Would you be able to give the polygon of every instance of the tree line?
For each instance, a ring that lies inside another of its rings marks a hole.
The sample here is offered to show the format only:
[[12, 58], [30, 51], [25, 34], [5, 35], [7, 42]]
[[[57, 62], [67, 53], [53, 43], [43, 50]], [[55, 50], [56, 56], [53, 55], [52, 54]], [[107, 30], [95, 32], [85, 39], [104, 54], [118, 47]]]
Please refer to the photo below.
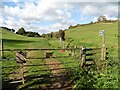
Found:
[[65, 40], [64, 36], [65, 38], [65, 30], [60, 30], [57, 32], [53, 32], [45, 34], [40, 35], [38, 32], [27, 31], [22, 27], [18, 29], [19, 30], [15, 32], [15, 30], [14, 29], [10, 29], [6, 27], [0, 27], [1, 28], [8, 31], [21, 35], [23, 35], [29, 37], [40, 37], [49, 39], [52, 38], [60, 38], [60, 36], [62, 40]]
[[24, 31], [26, 30], [22, 27], [23, 28], [19, 28], [17, 32], [15, 33], [18, 34], [30, 37], [40, 37], [49, 39], [52, 38], [60, 38], [61, 36], [61, 38], [64, 42], [65, 38], [65, 30], [60, 30], [57, 32], [53, 32], [45, 34], [40, 35], [38, 32]]
[[64, 42], [65, 38], [65, 31], [67, 30], [60, 30], [57, 32], [53, 32], [45, 34], [42, 34], [41, 37], [49, 39], [52, 38], [56, 38], [56, 39], [61, 37], [61, 38]]
[[0, 27], [1, 28], [11, 32], [15, 32], [15, 30], [14, 29], [10, 29], [6, 27]]
[[16, 33], [17, 34], [23, 35], [29, 37], [41, 37], [41, 36], [38, 32], [26, 31], [25, 30], [23, 27], [21, 29], [20, 27]]

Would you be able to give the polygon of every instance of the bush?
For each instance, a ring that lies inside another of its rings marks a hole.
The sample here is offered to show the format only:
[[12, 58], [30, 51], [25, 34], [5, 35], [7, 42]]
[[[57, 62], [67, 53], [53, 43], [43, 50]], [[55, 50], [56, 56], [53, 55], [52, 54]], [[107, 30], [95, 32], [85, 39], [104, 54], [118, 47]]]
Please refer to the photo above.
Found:
[[95, 88], [94, 84], [95, 85], [96, 84], [96, 80], [95, 73], [91, 71], [86, 71], [85, 69], [81, 68], [76, 68], [78, 69], [74, 69], [70, 72], [72, 73], [71, 78], [73, 81], [74, 79], [73, 88], [76, 90], [80, 90], [82, 88]]
[[71, 70], [71, 74], [72, 74], [70, 78], [74, 81], [73, 86], [74, 89], [76, 90], [80, 90], [82, 88], [100, 88], [105, 89], [103, 88], [117, 89], [119, 85], [118, 85], [119, 83], [118, 76], [119, 78], [118, 74], [119, 76], [118, 67], [118, 58], [114, 58], [116, 57], [112, 58], [111, 56], [107, 62], [107, 66], [105, 71], [100, 73], [97, 73], [95, 69], [95, 67], [91, 67], [89, 71], [88, 72], [85, 68], [81, 68], [81, 67]]

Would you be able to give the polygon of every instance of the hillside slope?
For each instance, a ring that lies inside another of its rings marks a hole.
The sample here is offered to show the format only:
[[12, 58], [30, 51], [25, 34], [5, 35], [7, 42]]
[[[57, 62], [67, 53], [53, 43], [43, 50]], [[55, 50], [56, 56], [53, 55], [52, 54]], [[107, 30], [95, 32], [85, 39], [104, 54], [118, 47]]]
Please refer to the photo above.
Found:
[[[113, 22], [111, 23], [98, 23], [89, 25], [74, 27], [76, 28], [69, 29], [65, 31], [66, 35], [65, 36], [65, 47], [78, 46], [78, 47], [85, 46], [88, 48], [91, 47], [95, 47], [97, 48], [102, 46], [102, 36], [99, 35], [99, 31], [101, 30], [105, 30], [105, 37], [107, 50], [109, 54], [107, 55], [108, 59], [106, 61], [106, 70], [104, 73], [104, 74], [97, 75], [93, 75], [94, 74], [92, 71], [92, 75], [96, 77], [95, 78], [95, 84], [93, 81], [94, 79], [91, 79], [91, 75], [90, 72], [86, 74], [81, 74], [81, 71], [79, 67], [79, 72], [75, 70], [77, 69], [76, 67], [73, 73], [72, 79], [74, 80], [74, 77], [76, 81], [73, 86], [74, 87], [78, 87], [78, 88], [85, 84], [85, 86], [93, 85], [94, 86], [98, 88], [117, 88], [118, 86], [118, 76], [119, 78], [118, 71], [118, 65], [119, 61], [118, 56], [118, 22]], [[52, 38], [52, 39], [35, 38], [31, 37], [27, 37], [19, 35], [9, 32], [5, 30], [0, 29], [0, 31], [2, 31], [3, 44], [3, 48], [45, 48], [57, 48], [62, 47], [62, 43], [60, 43], [59, 39]], [[80, 61], [75, 58], [71, 57], [69, 58], [58, 58], [62, 63], [63, 64], [67, 67], [71, 67], [78, 66]], [[31, 58], [39, 58], [45, 56], [44, 51], [31, 51], [26, 53], [30, 54], [26, 57]], [[35, 72], [35, 70], [39, 71], [39, 69], [41, 70], [45, 70], [44, 68], [49, 68], [45, 66], [46, 67], [41, 67], [37, 69], [36, 67], [30, 67], [29, 72], [30, 72], [29, 74], [30, 76], [39, 75], [42, 73], [40, 72]], [[24, 86], [28, 88], [32, 88], [37, 87], [38, 84], [36, 82], [34, 83], [30, 83], [34, 81], [28, 81]], [[15, 58], [15, 52], [4, 52], [4, 57], [8, 59], [11, 58]], [[54, 55], [57, 56], [65, 56], [69, 54], [70, 56], [69, 51], [67, 54], [67, 51], [63, 52], [58, 51], [54, 51]], [[33, 59], [32, 62], [33, 60], [32, 64], [38, 64], [44, 63], [44, 60], [38, 59]], [[5, 62], [5, 61], [1, 64], [4, 66], [13, 65], [17, 63]], [[41, 80], [37, 79], [39, 82], [43, 82]], [[80, 53], [78, 50], [78, 55], [79, 57]], [[4, 71], [9, 72], [8, 70], [2, 70]], [[48, 79], [44, 78], [43, 78], [44, 81]], [[90, 81], [88, 75], [90, 74]], [[79, 63], [73, 63], [76, 62], [77, 60], [78, 62]], [[68, 63], [67, 62], [74, 62], [72, 63]], [[81, 77], [81, 75], [84, 75], [83, 77]], [[76, 78], [77, 76], [78, 80], [76, 80]], [[88, 76], [86, 77], [84, 77], [84, 76]], [[71, 79], [70, 76], [69, 79]], [[99, 60], [98, 58], [97, 61]], [[44, 72], [47, 73], [46, 71]], [[87, 80], [87, 84], [86, 82]]]
[[42, 38], [38, 38], [28, 37], [16, 34], [8, 31], [4, 29], [1, 29], [0, 27], [0, 31], [2, 31], [3, 46], [3, 48], [42, 48], [43, 47], [44, 48], [49, 46], [49, 44], [47, 40]]
[[[118, 22], [113, 22], [109, 23], [99, 23], [82, 26], [80, 26], [70, 29], [66, 30], [65, 33], [66, 34], [65, 37], [66, 38], [65, 43], [65, 47], [73, 46], [77, 46], [79, 47], [83, 46], [90, 47], [101, 47], [102, 43], [102, 36], [99, 35], [99, 31], [101, 30], [105, 30], [105, 36], [106, 46], [112, 48], [117, 48], [118, 46]], [[4, 32], [2, 32], [2, 36], [4, 43], [4, 48], [50, 48], [50, 46], [56, 48], [62, 47], [62, 45], [59, 41], [59, 39], [50, 39], [46, 40], [48, 39], [38, 38], [28, 37], [20, 35], [15, 34], [11, 32], [5, 30], [1, 30]]]
[[81, 46], [94, 47], [100, 47], [102, 43], [102, 36], [99, 35], [99, 31], [101, 30], [105, 30], [105, 39], [107, 47], [118, 47], [118, 22], [112, 22], [110, 23], [98, 23], [89, 25], [74, 27], [76, 28], [68, 29], [66, 32], [66, 41], [71, 42], [70, 44], [69, 42], [69, 44]]

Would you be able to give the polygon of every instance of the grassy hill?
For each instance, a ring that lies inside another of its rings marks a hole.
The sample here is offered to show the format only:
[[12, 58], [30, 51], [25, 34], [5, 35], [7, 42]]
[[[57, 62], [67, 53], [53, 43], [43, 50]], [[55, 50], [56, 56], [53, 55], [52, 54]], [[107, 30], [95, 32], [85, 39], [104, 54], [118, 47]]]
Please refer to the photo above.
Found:
[[[106, 61], [107, 65], [106, 69], [108, 70], [104, 73], [107, 73], [107, 75], [103, 75], [99, 77], [100, 76], [94, 76], [97, 77], [95, 85], [98, 88], [114, 88], [118, 87], [118, 66], [117, 68], [118, 62], [118, 22], [111, 22], [109, 23], [98, 23], [82, 26], [78, 26], [74, 28], [69, 29], [65, 31], [65, 47], [69, 47], [78, 46], [76, 47], [86, 46], [87, 48], [94, 47], [101, 47], [102, 45], [102, 36], [99, 35], [99, 31], [101, 30], [105, 30], [105, 36], [106, 46], [108, 49], [109, 54], [108, 57], [109, 57]], [[3, 48], [9, 49], [18, 48], [22, 49], [23, 48], [61, 48], [62, 46], [58, 39], [53, 38], [51, 39], [40, 38], [28, 37], [16, 34], [2, 29], [0, 29], [1, 32], [2, 30]], [[30, 51], [29, 53], [29, 57], [36, 58], [38, 58], [44, 55], [43, 52], [44, 51], [33, 51], [35, 52]], [[62, 62], [74, 62], [78, 60], [71, 58], [70, 58], [60, 58], [58, 59]], [[5, 52], [4, 55], [6, 58], [10, 58], [14, 56], [15, 56], [15, 51], [14, 54], [11, 54], [11, 52]], [[10, 65], [14, 65], [16, 64], [15, 61], [11, 62], [12, 63], [6, 61], [4, 63], [3, 61], [3, 66], [7, 66], [10, 63]], [[35, 64], [42, 63], [44, 64], [44, 60], [37, 60], [35, 59], [34, 61], [30, 60]], [[62, 53], [58, 51], [54, 51], [55, 55], [64, 55], [69, 53], [65, 51], [66, 52]], [[78, 64], [74, 63], [70, 63], [72, 64], [68, 64], [64, 65], [69, 67], [78, 66], [79, 62]], [[30, 74], [34, 75], [35, 73], [32, 73], [32, 71], [33, 68], [33, 71], [36, 69], [35, 67], [31, 68], [30, 67], [31, 72], [28, 74], [32, 75]], [[81, 81], [82, 82], [79, 78], [77, 84], [75, 82], [75, 86], [79, 85], [79, 81], [81, 85]], [[83, 80], [86, 84], [86, 79], [84, 79]], [[46, 66], [42, 68], [41, 69], [47, 68]], [[38, 72], [38, 74], [42, 73], [43, 72]], [[29, 84], [31, 82], [29, 82], [25, 84]], [[75, 77], [77, 76], [73, 76], [73, 78]], [[6, 69], [5, 71], [7, 72]]]
[[[68, 47], [75, 46], [79, 46], [77, 47], [86, 46], [87, 48], [94, 47], [102, 47], [102, 36], [99, 35], [99, 31], [101, 30], [105, 30], [105, 40], [106, 46], [108, 49], [109, 55], [110, 57], [114, 56], [112, 57], [117, 57], [118, 55], [118, 22], [111, 22], [107, 23], [97, 23], [83, 26], [79, 26], [74, 28], [69, 29], [65, 31], [66, 36], [64, 37], [66, 38], [65, 43], [65, 47], [70, 46]], [[48, 42], [55, 47], [61, 47], [61, 45], [59, 41], [60, 40], [53, 39]]]
[[[114, 48], [118, 47], [118, 22], [113, 22], [109, 23], [99, 23], [82, 26], [80, 26], [70, 29], [66, 30], [66, 37], [65, 46], [69, 45], [72, 46], [76, 46], [74, 45], [81, 47], [79, 46], [94, 47], [101, 47], [102, 42], [102, 38], [99, 34], [100, 29], [101, 30], [105, 30], [105, 36], [106, 46], [111, 48], [114, 47]], [[16, 34], [13, 33], [5, 30], [2, 30], [2, 36], [4, 44], [4, 48], [49, 48], [51, 44], [52, 47], [59, 47], [61, 46], [59, 40], [60, 39], [54, 39], [46, 40], [48, 39], [38, 38], [28, 37]]]
[[[117, 50], [118, 46], [118, 22], [112, 22], [108, 23], [97, 23], [83, 26], [79, 26], [71, 29], [66, 30], [65, 33], [66, 34], [65, 37], [66, 38], [65, 43], [65, 47], [69, 47], [78, 46], [76, 47], [86, 46], [87, 48], [92, 47], [101, 47], [102, 45], [102, 36], [99, 35], [99, 31], [101, 30], [105, 30], [105, 38], [106, 46], [108, 49], [111, 56], [117, 56], [118, 54]], [[4, 30], [0, 29], [0, 31], [2, 30], [3, 46], [3, 48], [11, 49], [14, 48], [61, 48], [62, 46], [62, 45], [59, 41], [59, 39], [48, 39], [42, 38], [28, 37], [20, 35], [10, 32], [6, 30]], [[36, 52], [35, 56], [37, 54]]]
[[20, 35], [10, 32], [6, 30], [0, 29], [0, 31], [2, 31], [3, 46], [3, 48], [8, 48], [6, 49], [15, 48], [47, 48], [49, 45], [47, 40], [42, 38], [36, 38], [28, 37]]
[[[107, 50], [109, 54], [108, 55], [109, 58], [106, 61], [106, 66], [107, 64], [106, 71], [107, 69], [106, 74], [105, 76], [100, 76], [102, 77], [97, 79], [97, 84], [99, 88], [117, 88], [118, 86], [118, 76], [119, 78], [118, 71], [118, 65], [119, 61], [118, 56], [118, 36], [119, 38], [118, 31], [118, 22], [112, 22], [110, 23], [98, 23], [89, 25], [81, 26], [76, 27], [68, 30], [66, 32], [66, 37], [67, 39], [65, 40], [72, 43], [69, 44], [73, 45], [82, 46], [86, 46], [87, 48], [92, 47], [101, 47], [102, 45], [102, 38], [99, 34], [100, 29], [101, 30], [105, 30], [105, 35], [106, 47], [109, 49]], [[79, 87], [81, 83], [81, 79], [79, 79], [77, 83], [78, 83], [77, 87]]]
[[105, 36], [106, 46], [109, 47], [117, 47], [118, 43], [118, 36], [117, 38], [118, 34], [118, 22], [113, 22], [115, 23], [98, 23], [84, 26], [80, 26], [72, 29], [67, 30], [66, 33], [67, 40], [69, 41], [69, 39], [72, 39], [73, 40], [72, 44], [82, 45], [90, 47], [100, 47], [102, 43], [101, 42], [102, 40], [100, 34], [99, 36], [99, 31], [101, 30], [105, 30]]

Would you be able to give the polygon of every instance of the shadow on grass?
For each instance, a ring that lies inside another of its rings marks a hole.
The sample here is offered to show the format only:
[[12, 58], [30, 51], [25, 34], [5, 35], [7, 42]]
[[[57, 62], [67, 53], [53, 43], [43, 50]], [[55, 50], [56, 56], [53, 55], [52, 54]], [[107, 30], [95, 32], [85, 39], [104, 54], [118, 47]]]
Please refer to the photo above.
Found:
[[33, 41], [21, 40], [15, 40], [7, 39], [3, 39], [3, 44], [6, 43], [17, 44], [22, 43], [26, 43], [35, 42]]
[[15, 84], [3, 81], [2, 82], [2, 90], [16, 90], [18, 86], [22, 84], [23, 83], [13, 83]]
[[64, 88], [68, 88], [68, 86], [67, 86], [61, 87], [63, 86], [59, 87], [55, 86], [55, 87], [52, 85], [57, 83], [60, 82], [60, 84], [64, 84], [62, 85], [66, 84], [65, 81], [68, 81], [68, 76], [69, 78], [68, 73], [62, 76], [55, 76], [49, 73], [50, 74], [36, 75], [30, 75], [25, 77], [25, 84], [24, 85], [21, 83], [9, 83], [10, 81], [5, 82], [4, 80], [3, 83], [3, 89], [1, 90], [9, 90], [7, 89], [12, 90], [54, 90]]
[[[30, 88], [30, 87], [35, 88], [37, 88], [34, 90], [39, 89], [41, 88], [36, 86], [38, 85], [39, 86], [41, 84], [49, 84], [50, 82], [49, 74], [44, 74], [46, 75], [42, 75], [32, 76], [34, 75], [25, 77], [25, 83], [23, 86], [22, 82], [14, 83], [9, 83], [13, 80], [4, 81], [3, 79], [2, 86], [2, 90], [9, 90], [7, 89], [12, 90], [22, 90]], [[15, 81], [21, 81], [19, 80], [21, 79], [17, 80]]]
[[[57, 89], [61, 90], [59, 89], [64, 89], [69, 87], [70, 89], [70, 84], [72, 83], [67, 82], [70, 80], [68, 78], [70, 74], [66, 73], [65, 75], [56, 76], [55, 74], [55, 76], [51, 74], [42, 75], [38, 76], [40, 75], [34, 76], [27, 76], [26, 78], [26, 82], [33, 82], [31, 83], [28, 85], [27, 85], [20, 89], [21, 90], [27, 89], [32, 90], [59, 90]], [[58, 83], [60, 84], [55, 86], [53, 85], [58, 84]], [[63, 85], [67, 84], [66, 85], [66, 86]]]

